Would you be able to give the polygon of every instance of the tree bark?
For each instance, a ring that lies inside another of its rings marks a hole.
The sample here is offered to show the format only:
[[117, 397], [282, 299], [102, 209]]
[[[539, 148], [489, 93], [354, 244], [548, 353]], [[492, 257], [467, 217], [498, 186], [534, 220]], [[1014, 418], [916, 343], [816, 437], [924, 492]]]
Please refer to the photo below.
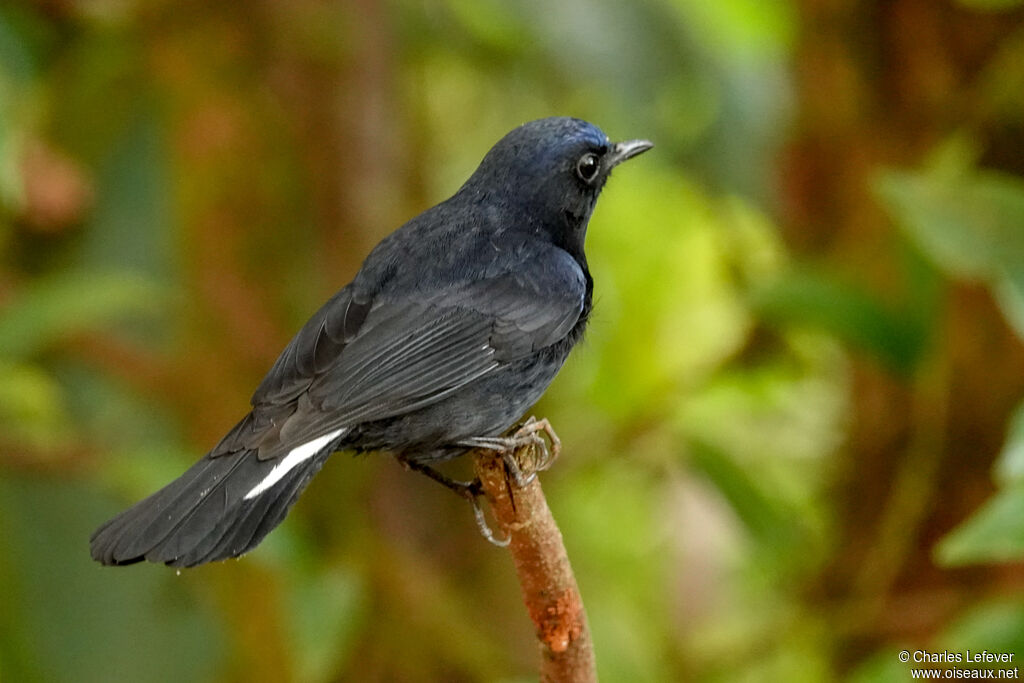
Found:
[[521, 587], [524, 602], [534, 626], [541, 655], [540, 680], [544, 683], [592, 683], [597, 681], [595, 657], [582, 599], [557, 525], [547, 504], [538, 477], [523, 488], [516, 488], [509, 478], [500, 455], [490, 451], [478, 451], [475, 460], [475, 471], [503, 536], [509, 539], [509, 547]]

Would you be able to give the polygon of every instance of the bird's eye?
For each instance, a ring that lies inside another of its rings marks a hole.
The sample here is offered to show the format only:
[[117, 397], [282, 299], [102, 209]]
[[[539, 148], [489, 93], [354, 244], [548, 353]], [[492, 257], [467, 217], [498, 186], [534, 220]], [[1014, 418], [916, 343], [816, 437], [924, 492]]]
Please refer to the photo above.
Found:
[[578, 161], [576, 167], [576, 173], [581, 179], [588, 183], [594, 180], [599, 169], [599, 159], [597, 155], [593, 153], [586, 153]]

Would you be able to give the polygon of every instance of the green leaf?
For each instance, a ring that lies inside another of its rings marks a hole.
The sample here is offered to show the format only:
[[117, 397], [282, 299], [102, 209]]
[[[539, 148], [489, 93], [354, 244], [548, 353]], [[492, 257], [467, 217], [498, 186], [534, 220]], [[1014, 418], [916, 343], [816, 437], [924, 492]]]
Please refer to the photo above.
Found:
[[522, 21], [522, 17], [515, 12], [513, 7], [506, 3], [493, 0], [482, 2], [478, 0], [452, 0], [446, 3], [446, 8], [468, 34], [485, 45], [496, 50], [517, 53], [523, 50], [529, 35]]
[[173, 260], [175, 252], [169, 170], [168, 154], [163, 124], [157, 115], [144, 108], [140, 115], [124, 129], [106, 152], [98, 173], [98, 196], [93, 214], [86, 228], [79, 257], [86, 268], [104, 270], [131, 271], [148, 276], [161, 283], [167, 282], [174, 273]]
[[365, 619], [366, 594], [357, 574], [328, 568], [314, 576], [305, 576], [301, 581], [289, 582], [289, 633], [291, 637], [292, 651], [296, 653], [296, 680], [312, 683], [332, 680], [350, 656], [358, 630]]
[[70, 433], [68, 417], [60, 387], [51, 375], [40, 368], [29, 364], [10, 364], [0, 361], [0, 430], [7, 445], [14, 444], [26, 446], [34, 452], [50, 451], [64, 444]]
[[846, 683], [905, 683], [909, 677], [908, 670], [911, 665], [900, 661], [899, 656], [899, 648], [890, 646], [863, 660], [850, 674], [846, 679]]
[[1024, 485], [1019, 485], [1002, 490], [989, 500], [969, 519], [941, 540], [936, 549], [937, 562], [945, 566], [958, 566], [976, 563], [1017, 561], [1024, 558]]
[[956, 277], [995, 281], [1024, 267], [1024, 180], [1006, 174], [953, 167], [951, 162], [939, 164], [923, 172], [884, 171], [875, 180], [876, 191], [886, 207], [906, 231], [935, 262]]
[[991, 288], [1006, 318], [1020, 336], [1024, 338], [1024, 194], [1024, 179], [1003, 173], [975, 170], [971, 167], [976, 154], [968, 142], [960, 138], [954, 138], [936, 150], [927, 169], [920, 172], [885, 171], [876, 177], [875, 189], [882, 202], [907, 233], [932, 260], [954, 277], [982, 280]]
[[162, 298], [161, 291], [148, 280], [133, 274], [114, 272], [79, 272], [57, 276], [36, 282], [15, 299], [14, 304], [0, 312], [0, 349], [8, 361], [21, 359], [40, 352], [52, 344], [84, 331], [100, 329], [118, 320], [154, 311]]
[[1024, 402], [1015, 411], [1009, 422], [1007, 437], [1001, 453], [996, 463], [995, 468], [997, 479], [1005, 485], [1024, 483]]
[[23, 86], [35, 79], [39, 70], [40, 54], [43, 48], [48, 46], [52, 39], [49, 26], [40, 21], [31, 11], [13, 6], [0, 7], [0, 82], [10, 79]]
[[885, 303], [880, 297], [853, 283], [845, 282], [830, 275], [807, 272], [792, 272], [754, 294], [752, 305], [761, 316], [776, 323], [794, 323], [814, 326], [831, 333], [850, 345], [868, 353], [895, 370], [906, 373], [913, 369], [922, 354], [927, 341], [928, 324], [918, 316]]
[[23, 200], [21, 170], [21, 145], [31, 125], [37, 104], [34, 89], [39, 74], [40, 52], [51, 41], [47, 28], [30, 10], [17, 7], [15, 3], [5, 3], [0, 8], [0, 208], [18, 206]]
[[1024, 605], [1019, 600], [1005, 599], [997, 601], [990, 601], [971, 607], [954, 622], [946, 630], [937, 640], [936, 649], [944, 648], [949, 650], [962, 652], [968, 649], [975, 651], [987, 650], [991, 652], [1024, 652]]
[[790, 3], [772, 2], [762, 2], [758, 0], [722, 0], [718, 2], [704, 2], [700, 0], [676, 0], [675, 5], [681, 12], [689, 25], [694, 26], [699, 39], [706, 42], [709, 50], [734, 58], [739, 55], [762, 59], [783, 53], [793, 44], [796, 31], [796, 11]]
[[1013, 561], [1024, 558], [1024, 402], [1015, 411], [1009, 422], [1005, 444], [995, 466], [995, 476], [1004, 487], [968, 520], [943, 539], [936, 548], [937, 559], [943, 564], [958, 565], [991, 561]]
[[703, 473], [726, 499], [753, 537], [759, 542], [781, 553], [789, 551], [798, 539], [797, 530], [791, 520], [795, 517], [781, 499], [769, 495], [748, 470], [740, 466], [723, 451], [704, 443], [690, 443], [690, 461], [695, 469]]
[[995, 283], [994, 292], [996, 300], [1000, 307], [1005, 318], [1020, 338], [1024, 340], [1024, 268], [1013, 268]]

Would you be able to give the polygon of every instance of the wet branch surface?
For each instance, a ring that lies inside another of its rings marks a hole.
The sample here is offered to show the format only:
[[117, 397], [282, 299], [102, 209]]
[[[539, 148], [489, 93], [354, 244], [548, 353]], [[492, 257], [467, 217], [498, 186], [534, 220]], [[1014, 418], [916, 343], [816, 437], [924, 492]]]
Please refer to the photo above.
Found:
[[541, 656], [540, 680], [544, 683], [591, 683], [597, 681], [594, 650], [580, 593], [557, 525], [547, 504], [538, 477], [523, 488], [517, 488], [509, 479], [501, 456], [490, 451], [476, 451], [475, 470], [498, 525], [496, 535], [510, 539], [509, 546], [526, 607], [534, 625]]

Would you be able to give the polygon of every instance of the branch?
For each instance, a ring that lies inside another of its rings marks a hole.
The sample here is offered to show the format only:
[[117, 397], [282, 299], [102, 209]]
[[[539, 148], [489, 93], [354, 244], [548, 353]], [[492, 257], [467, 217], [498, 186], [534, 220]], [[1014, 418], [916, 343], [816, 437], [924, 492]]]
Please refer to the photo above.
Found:
[[[538, 477], [521, 489], [510, 482], [501, 456], [491, 451], [476, 451], [475, 470], [502, 534], [510, 540], [509, 547], [519, 580], [525, 605], [534, 624], [542, 658], [540, 677], [541, 683], [597, 683], [594, 652], [581, 596], [558, 528], [544, 497]], [[520, 461], [521, 448], [516, 453], [516, 460]]]

